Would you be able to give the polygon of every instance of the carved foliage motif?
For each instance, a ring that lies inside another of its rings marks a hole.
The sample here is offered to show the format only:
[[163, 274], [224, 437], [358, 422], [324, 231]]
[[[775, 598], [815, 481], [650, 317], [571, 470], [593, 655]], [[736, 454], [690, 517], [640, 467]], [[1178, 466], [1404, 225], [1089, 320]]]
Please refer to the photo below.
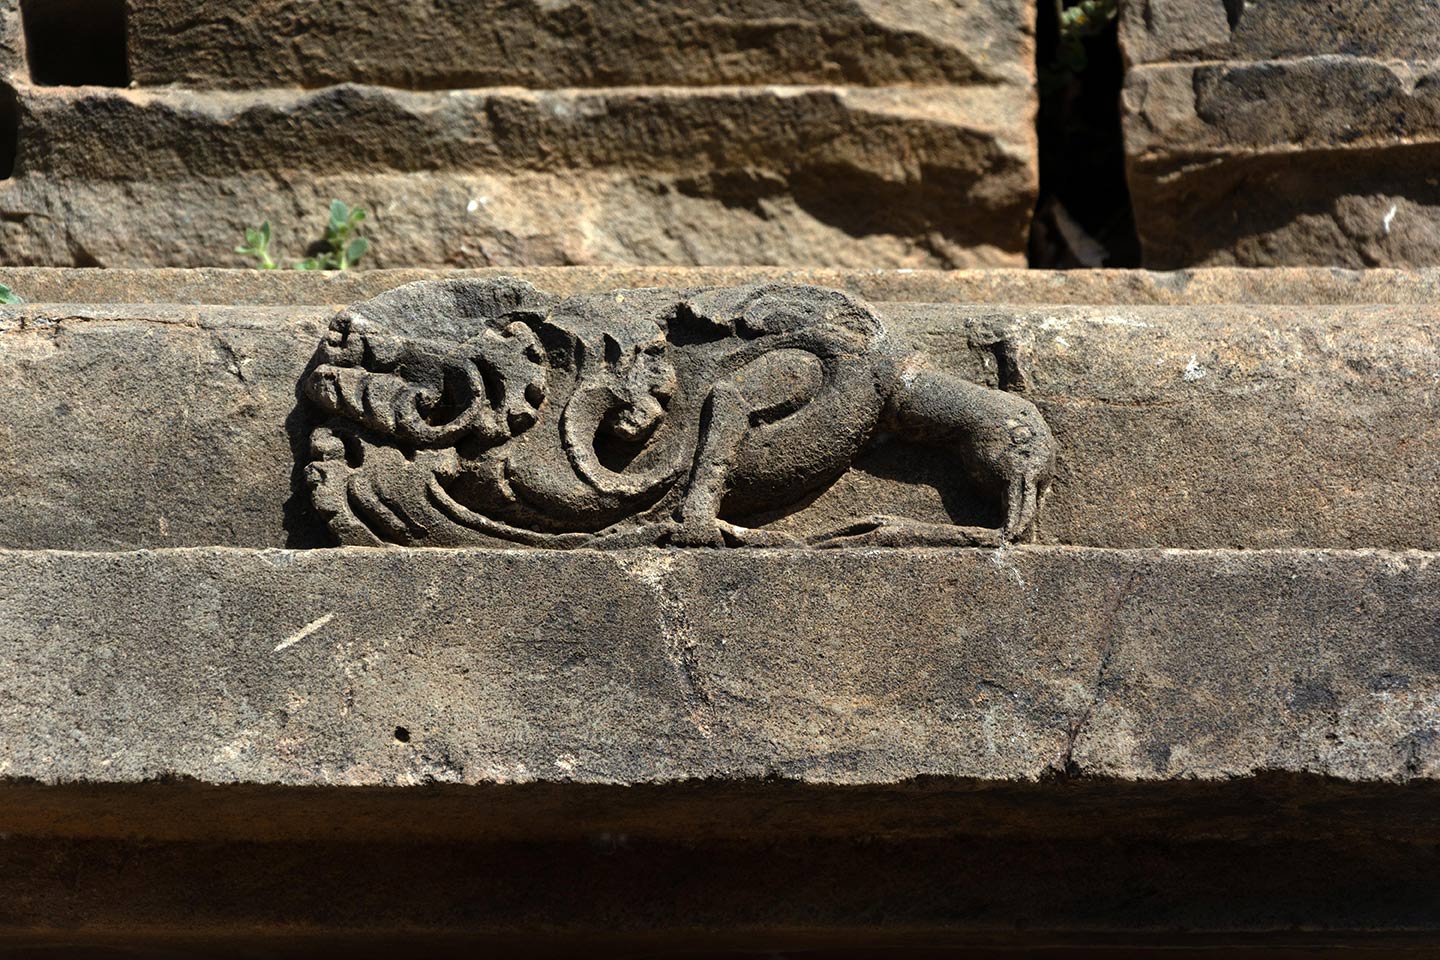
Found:
[[[360, 545], [490, 545], [565, 547], [997, 543], [1029, 534], [1053, 468], [1054, 442], [1037, 409], [1023, 398], [928, 368], [923, 357], [896, 348], [870, 308], [842, 292], [803, 286], [767, 285], [689, 291], [635, 290], [557, 300], [519, 280], [507, 279], [416, 282], [347, 309], [333, 319], [302, 386], [316, 420], [306, 474], [313, 502], [340, 543]], [[804, 539], [736, 524], [735, 519], [791, 506], [837, 479], [879, 430], [951, 449], [980, 489], [999, 499], [1004, 522], [997, 530], [868, 516]]]

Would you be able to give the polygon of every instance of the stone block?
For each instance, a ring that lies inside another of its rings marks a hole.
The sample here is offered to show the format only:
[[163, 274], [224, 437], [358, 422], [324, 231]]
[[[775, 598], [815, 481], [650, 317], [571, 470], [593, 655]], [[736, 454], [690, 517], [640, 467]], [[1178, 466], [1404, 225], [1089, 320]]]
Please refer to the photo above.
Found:
[[392, 267], [594, 263], [647, 264], [805, 263], [849, 267], [1019, 265], [1036, 185], [1030, 92], [1012, 87], [889, 88], [779, 87], [417, 93], [351, 85], [314, 92], [198, 93], [19, 87], [19, 145], [14, 178], [0, 184], [0, 262], [119, 267], [241, 264], [233, 249], [248, 227], [270, 220], [278, 249], [296, 259], [321, 238], [325, 211], [336, 196], [370, 211], [368, 265]]
[[[1383, 305], [1033, 306], [881, 303], [876, 308], [893, 335], [948, 369], [992, 386], [1000, 383], [999, 343], [1013, 344], [1024, 395], [1038, 406], [1058, 439], [1058, 471], [1038, 527], [1042, 541], [1106, 547], [1440, 547], [1431, 387], [1440, 367], [1429, 332], [1433, 308]], [[102, 550], [190, 545], [305, 546], [328, 542], [308, 511], [298, 463], [310, 426], [297, 390], [333, 307], [34, 304], [5, 310], [0, 379], [4, 439], [13, 455], [0, 463], [0, 543], [11, 547]], [[881, 446], [861, 459], [834, 487], [780, 525], [798, 531], [880, 511], [932, 522], [977, 510], [945, 452]], [[281, 291], [294, 289], [288, 278], [273, 278]]]
[[0, 684], [6, 691], [0, 777], [47, 782], [135, 783], [169, 776], [211, 783], [335, 786], [553, 782], [603, 784], [766, 779], [829, 784], [895, 784], [926, 776], [1024, 782], [1068, 771], [1129, 780], [1234, 778], [1281, 771], [1368, 782], [1429, 779], [1440, 770], [1440, 746], [1432, 734], [1440, 671], [1430, 631], [1440, 606], [1433, 555], [1376, 551], [1118, 551], [1039, 546], [989, 550], [686, 551], [248, 550], [215, 548], [107, 553], [0, 551], [4, 582], [27, 585], [0, 598]]
[[869, 86], [910, 85], [1029, 84], [1034, 10], [1029, 0], [969, 0], [944, 4], [915, 0], [805, 0], [799, 3], [776, 0], [656, 0], [588, 3], [488, 0], [420, 6], [388, 0], [367, 0], [338, 7], [297, 0], [265, 0], [245, 5], [226, 0], [134, 0], [130, 4], [130, 73], [143, 86], [178, 84], [195, 88], [318, 87], [343, 83], [363, 83], [414, 89], [518, 86], [535, 88], [839, 83]]
[[383, 0], [339, 7], [274, 0], [257, 5], [151, 0], [127, 4], [124, 30], [108, 30], [126, 61], [119, 79], [48, 73], [36, 64], [92, 62], [63, 44], [105, 40], [83, 4], [0, 1], [0, 265], [149, 266], [239, 265], [234, 249], [247, 228], [271, 220], [284, 253], [296, 261], [321, 239], [325, 211], [335, 197], [368, 210], [373, 266], [445, 268], [547, 264], [748, 264], [927, 267], [1023, 265], [1028, 221], [1038, 190], [1033, 93], [1033, 13], [1027, 0], [883, 4], [854, 0], [629, 4], [471, 3], [425, 7]]
[[1163, 306], [1255, 305], [1332, 306], [1428, 306], [1440, 300], [1440, 270], [1254, 269], [1216, 268], [1162, 272], [1134, 270], [1062, 271], [1016, 269], [900, 270], [758, 267], [576, 266], [440, 270], [418, 268], [312, 272], [229, 269], [83, 269], [26, 267], [6, 269], [5, 280], [34, 304], [256, 305], [261, 306], [331, 305], [335, 308], [369, 298], [406, 283], [449, 278], [495, 278], [513, 275], [561, 296], [624, 288], [718, 286], [766, 281], [807, 284], [838, 289], [877, 303], [924, 303], [966, 305]]
[[1440, 262], [1440, 81], [1440, 18], [1427, 0], [1397, 0], [1388, 3], [1220, 2], [1216, 0], [1145, 0], [1125, 5], [1120, 30], [1128, 64], [1123, 102], [1130, 185], [1146, 266], [1161, 268], [1200, 265], [1424, 266]]

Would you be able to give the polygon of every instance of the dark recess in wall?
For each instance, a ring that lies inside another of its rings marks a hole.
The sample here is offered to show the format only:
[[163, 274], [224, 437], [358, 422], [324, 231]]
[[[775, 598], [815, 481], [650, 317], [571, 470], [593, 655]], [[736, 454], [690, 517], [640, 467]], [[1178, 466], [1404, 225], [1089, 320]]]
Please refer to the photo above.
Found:
[[32, 81], [38, 85], [57, 86], [93, 85], [123, 87], [130, 83], [126, 43], [126, 0], [21, 0], [20, 7], [26, 42], [28, 64]]
[[1077, 7], [1080, 0], [1042, 0], [1038, 5], [1037, 58], [1040, 98], [1038, 122], [1040, 190], [1028, 251], [1032, 268], [1139, 267], [1140, 253], [1127, 182], [1119, 102], [1124, 75], [1116, 22], [1112, 19], [1092, 35], [1061, 40], [1060, 7]]
[[7, 179], [13, 175], [18, 147], [19, 121], [19, 108], [17, 95], [13, 88], [0, 81], [0, 180]]

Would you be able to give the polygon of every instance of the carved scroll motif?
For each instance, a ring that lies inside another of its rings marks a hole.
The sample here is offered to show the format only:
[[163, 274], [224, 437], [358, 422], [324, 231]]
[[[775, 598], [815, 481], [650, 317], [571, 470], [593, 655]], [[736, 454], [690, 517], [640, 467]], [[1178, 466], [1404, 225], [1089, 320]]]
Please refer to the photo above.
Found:
[[[1054, 441], [1037, 409], [1024, 398], [927, 367], [924, 358], [892, 346], [878, 317], [863, 303], [839, 291], [803, 286], [769, 285], [689, 291], [636, 290], [558, 300], [509, 278], [421, 282], [404, 286], [337, 314], [302, 386], [316, 420], [306, 474], [314, 505], [341, 544], [565, 547], [907, 544], [995, 544], [1029, 535], [1053, 468]], [[1004, 519], [998, 530], [869, 516], [806, 538], [738, 525], [737, 519], [789, 507], [839, 478], [878, 431], [950, 449], [981, 491], [997, 499]]]

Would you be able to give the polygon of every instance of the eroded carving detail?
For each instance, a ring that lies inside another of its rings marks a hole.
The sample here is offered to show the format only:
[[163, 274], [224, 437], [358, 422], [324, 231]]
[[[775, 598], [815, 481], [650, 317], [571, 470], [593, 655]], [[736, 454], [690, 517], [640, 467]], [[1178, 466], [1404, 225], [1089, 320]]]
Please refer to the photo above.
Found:
[[[313, 430], [307, 476], [314, 504], [342, 544], [583, 546], [706, 545], [994, 544], [1028, 536], [1053, 469], [1054, 441], [1038, 410], [1024, 398], [927, 367], [923, 357], [892, 346], [878, 317], [866, 305], [838, 291], [802, 286], [770, 285], [690, 291], [636, 290], [555, 300], [518, 279], [425, 281], [401, 287], [337, 314], [304, 382], [304, 392], [322, 422]], [[873, 516], [806, 538], [740, 526], [734, 520], [791, 505], [837, 479], [880, 430], [953, 450], [980, 490], [999, 499], [1004, 524], [996, 530]]]

